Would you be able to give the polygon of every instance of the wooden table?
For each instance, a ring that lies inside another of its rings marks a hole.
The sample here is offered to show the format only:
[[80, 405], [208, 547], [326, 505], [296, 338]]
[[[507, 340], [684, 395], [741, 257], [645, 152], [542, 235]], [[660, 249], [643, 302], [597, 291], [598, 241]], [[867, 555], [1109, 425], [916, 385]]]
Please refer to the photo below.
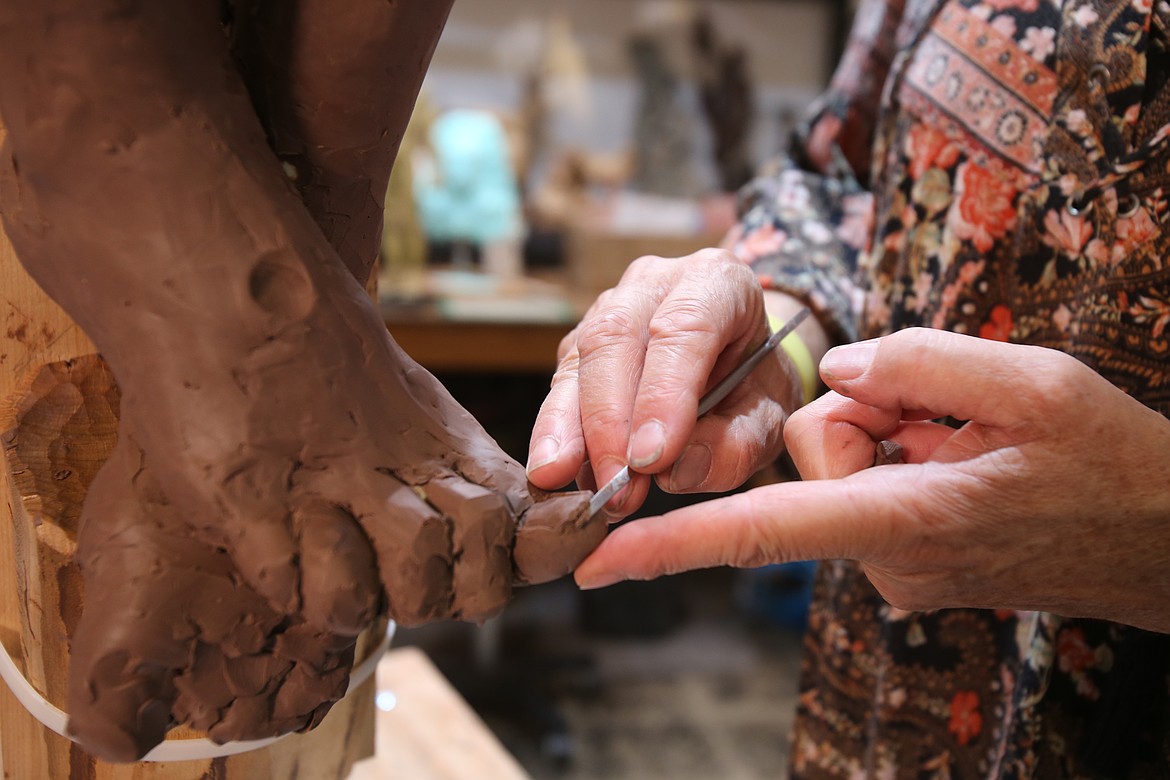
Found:
[[[444, 296], [441, 292], [417, 303], [401, 303], [383, 296], [380, 302], [382, 316], [393, 337], [413, 359], [432, 372], [507, 373], [552, 373], [556, 365], [556, 353], [560, 342], [592, 301], [592, 297], [576, 294], [565, 273], [551, 272], [501, 285], [501, 293], [494, 295]], [[459, 277], [444, 269], [430, 271], [435, 286], [451, 285], [451, 279]], [[475, 287], [479, 278], [487, 287], [490, 277], [466, 273], [461, 283]]]
[[551, 373], [555, 369], [557, 349], [560, 341], [571, 329], [574, 323], [514, 323], [495, 321], [453, 320], [443, 317], [432, 307], [407, 307], [382, 304], [383, 317], [393, 337], [414, 360], [432, 372], [519, 373]]
[[389, 651], [379, 664], [377, 675], [376, 756], [356, 765], [348, 780], [531, 780], [529, 776], [422, 651], [412, 646]]

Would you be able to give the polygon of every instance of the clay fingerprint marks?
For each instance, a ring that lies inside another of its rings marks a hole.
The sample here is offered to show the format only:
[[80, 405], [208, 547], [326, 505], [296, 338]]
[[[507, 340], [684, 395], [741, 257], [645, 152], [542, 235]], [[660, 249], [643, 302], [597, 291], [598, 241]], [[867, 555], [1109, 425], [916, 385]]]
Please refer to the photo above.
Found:
[[293, 526], [299, 538], [302, 606], [304, 617], [310, 624], [323, 627], [342, 635], [355, 636], [367, 627], [378, 614], [381, 600], [375, 555], [365, 535], [358, 526], [356, 519], [342, 508], [320, 499], [311, 499], [302, 503], [292, 514]]
[[[221, 550], [198, 543], [145, 469], [143, 456], [129, 438], [116, 445], [119, 395], [111, 374], [99, 356], [91, 355], [38, 368], [22, 382], [3, 416], [3, 443], [10, 476], [37, 531], [42, 575], [35, 584], [38, 603], [60, 603], [62, 615], [44, 615], [37, 636], [72, 636], [69, 689], [49, 679], [46, 692], [72, 715], [70, 727], [91, 753], [114, 761], [134, 760], [156, 745], [176, 723], [186, 723], [225, 740], [268, 736], [314, 726], [345, 691], [357, 632], [375, 612], [370, 595], [363, 606], [329, 604], [328, 595], [353, 585], [343, 580], [307, 606], [321, 613], [320, 623], [344, 626], [344, 633], [323, 633], [272, 609], [261, 595], [241, 584], [233, 561]], [[311, 522], [316, 507], [307, 507], [297, 524], [308, 529], [306, 542], [323, 556], [325, 548], [355, 556], [346, 539], [329, 536], [338, 525]], [[66, 648], [43, 647], [64, 667]], [[85, 578], [85, 615], [77, 615], [83, 601], [80, 568]]]
[[427, 501], [451, 520], [452, 581], [453, 613], [465, 620], [482, 621], [501, 611], [511, 595], [512, 579], [511, 554], [514, 541], [515, 527], [511, 511], [500, 494], [455, 476], [431, 479], [421, 486]]
[[206, 541], [224, 546], [247, 582], [266, 598], [274, 610], [282, 614], [299, 616], [322, 631], [355, 637], [370, 625], [381, 609], [381, 588], [374, 551], [354, 516], [339, 503], [324, 500], [314, 493], [292, 490], [311, 473], [297, 461], [273, 455], [255, 455], [232, 469], [222, 487], [231, 510], [205, 531]]
[[525, 513], [516, 534], [513, 556], [516, 584], [539, 584], [557, 579], [572, 572], [577, 566], [604, 538], [607, 532], [608, 522], [603, 512], [592, 516], [588, 513], [590, 494], [585, 492], [551, 494], [538, 493], [535, 502]]
[[87, 608], [74, 634], [68, 705], [71, 730], [90, 752], [112, 761], [137, 759], [164, 738], [173, 724], [189, 725], [220, 741], [260, 738], [313, 727], [345, 692], [357, 637], [321, 631], [271, 607], [268, 600], [243, 582], [231, 557], [224, 550], [193, 540], [189, 527], [162, 495], [132, 438], [120, 441], [87, 501], [79, 542], [79, 558], [86, 584]]
[[248, 282], [250, 298], [279, 324], [302, 321], [308, 315], [316, 303], [317, 297], [312, 284], [299, 259], [290, 252], [274, 252], [263, 255], [250, 271]]
[[[301, 504], [305, 518], [332, 516], [329, 526], [300, 522], [304, 565], [316, 567], [315, 574], [304, 573], [305, 580], [326, 583], [327, 593], [337, 593], [336, 597], [321, 596], [326, 609], [314, 607], [317, 623], [323, 610], [335, 616], [353, 608], [345, 605], [344, 583], [357, 582], [364, 590], [372, 578], [376, 579], [379, 613], [388, 615], [402, 625], [413, 625], [451, 616], [451, 543], [449, 526], [441, 514], [423, 499], [421, 491], [410, 487], [391, 470], [370, 468], [360, 456], [332, 459], [323, 469], [302, 468], [293, 475], [292, 497]], [[309, 535], [327, 539], [333, 536], [338, 547], [308, 552]], [[336, 522], [338, 517], [347, 517], [352, 525], [347, 528]], [[358, 564], [368, 560], [368, 569]]]

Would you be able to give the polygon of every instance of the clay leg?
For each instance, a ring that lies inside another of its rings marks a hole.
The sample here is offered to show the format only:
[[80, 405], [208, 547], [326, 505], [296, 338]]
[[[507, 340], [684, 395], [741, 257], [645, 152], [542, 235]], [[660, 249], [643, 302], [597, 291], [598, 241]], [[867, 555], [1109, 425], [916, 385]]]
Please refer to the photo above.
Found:
[[[32, 92], [4, 89], [3, 100], [28, 211], [11, 217], [30, 229], [13, 231], [31, 271], [99, 343], [124, 389], [123, 418], [138, 435], [166, 491], [198, 518], [206, 537], [229, 548], [244, 574], [283, 610], [299, 608], [298, 551], [291, 531], [300, 502], [328, 499], [358, 518], [375, 542], [391, 526], [406, 526], [408, 538], [428, 538], [426, 506], [452, 528], [446, 555], [454, 572], [447, 592], [467, 584], [475, 613], [446, 597], [403, 619], [414, 620], [451, 614], [480, 618], [503, 605], [510, 583], [511, 522], [533, 504], [522, 473], [426, 373], [411, 362], [387, 337], [375, 311], [314, 225], [273, 159], [228, 59], [219, 26], [200, 3], [173, 13], [143, 9], [142, 16], [102, 19], [88, 6], [58, 8], [75, 24], [49, 26], [31, 57], [53, 65], [30, 73]], [[337, 464], [356, 476], [374, 472], [391, 480], [379, 488], [396, 493], [411, 485], [423, 504], [398, 503], [402, 513], [354, 514], [355, 496], [318, 496], [310, 485]], [[444, 505], [469, 501], [479, 509], [466, 539]], [[49, 107], [76, 116], [72, 123], [38, 124], [34, 118]], [[581, 498], [561, 498], [560, 516], [580, 514]], [[28, 46], [27, 28], [12, 47]], [[441, 558], [430, 547], [412, 554]], [[139, 349], [148, 333], [157, 346]], [[128, 103], [125, 95], [150, 97]]]
[[[285, 612], [314, 611], [304, 600], [330, 566], [312, 567], [303, 542], [307, 526], [344, 541], [354, 517], [377, 551], [393, 614], [407, 621], [458, 613], [472, 618], [492, 613], [507, 596], [511, 523], [532, 505], [521, 474], [430, 379], [390, 344], [371, 309], [315, 231], [307, 229], [302, 205], [288, 191], [221, 57], [193, 69], [186, 59], [192, 36], [210, 51], [218, 31], [192, 7], [166, 21], [108, 17], [80, 8], [57, 8], [76, 25], [58, 25], [48, 39], [26, 36], [28, 19], [5, 19], [6, 53], [40, 64], [24, 83], [1, 85], [4, 115], [12, 127], [25, 209], [9, 211], [9, 226], [30, 269], [100, 343], [127, 392], [123, 417], [159, 461], [161, 479], [205, 538], [223, 545], [250, 578]], [[529, 513], [522, 539], [566, 533], [575, 544], [545, 565], [565, 570], [596, 541], [599, 528], [579, 529], [580, 499], [567, 510], [547, 503]], [[63, 115], [75, 120], [76, 136], [62, 138]], [[139, 353], [140, 339], [158, 339], [149, 356]], [[151, 96], [134, 106], [123, 105], [126, 94]], [[196, 327], [173, 327], [175, 311]], [[121, 113], [94, 110], [120, 103]], [[225, 86], [205, 94], [207, 83]]]
[[430, 0], [426, 2], [358, 2], [341, 7], [331, 0], [244, 0], [236, 4], [230, 22], [232, 50], [271, 145], [318, 225], [354, 277], [364, 284], [378, 256], [383, 220], [383, 202], [389, 176], [421, 85], [453, 0]]

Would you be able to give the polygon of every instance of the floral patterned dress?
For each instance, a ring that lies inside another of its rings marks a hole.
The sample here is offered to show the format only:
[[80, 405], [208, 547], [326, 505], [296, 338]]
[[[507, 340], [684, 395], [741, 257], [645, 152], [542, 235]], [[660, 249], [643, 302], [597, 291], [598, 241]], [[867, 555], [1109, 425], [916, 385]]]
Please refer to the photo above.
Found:
[[[904, 327], [925, 326], [1064, 350], [1151, 407], [1170, 415], [1170, 171], [1170, 34], [1170, 4], [1148, 0], [863, 0], [846, 54], [793, 159], [745, 188], [734, 247], [768, 285], [804, 296], [839, 339], [872, 337]], [[1042, 613], [961, 609], [912, 614], [888, 607], [853, 563], [832, 562], [821, 565], [809, 629], [792, 758], [794, 777], [956, 778], [1170, 777], [1169, 638], [1119, 625]]]

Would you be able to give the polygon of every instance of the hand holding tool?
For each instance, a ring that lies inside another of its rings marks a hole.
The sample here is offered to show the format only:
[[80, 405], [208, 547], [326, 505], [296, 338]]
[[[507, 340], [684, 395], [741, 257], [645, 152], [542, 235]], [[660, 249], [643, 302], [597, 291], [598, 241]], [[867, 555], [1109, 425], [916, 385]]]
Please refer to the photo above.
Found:
[[[809, 308], [802, 308], [760, 346], [748, 355], [742, 363], [701, 398], [696, 417], [701, 418], [721, 401], [762, 362], [765, 357], [778, 346], [783, 339], [793, 332], [796, 328], [810, 313]], [[590, 516], [598, 512], [623, 488], [629, 483], [631, 475], [627, 464], [607, 484], [597, 491], [590, 501]]]

